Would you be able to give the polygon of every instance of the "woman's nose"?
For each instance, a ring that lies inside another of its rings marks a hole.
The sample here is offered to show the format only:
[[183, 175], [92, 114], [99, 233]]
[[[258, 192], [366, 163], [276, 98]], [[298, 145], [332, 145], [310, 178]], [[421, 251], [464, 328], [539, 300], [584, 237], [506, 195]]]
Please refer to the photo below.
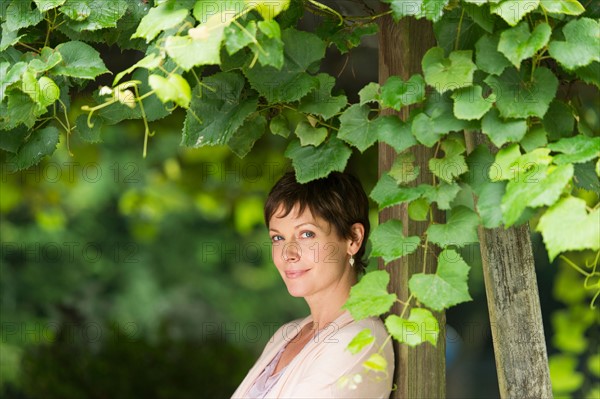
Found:
[[286, 244], [283, 251], [283, 257], [286, 262], [296, 262], [300, 259], [301, 255], [301, 249], [297, 243], [292, 242], [290, 243], [286, 243]]

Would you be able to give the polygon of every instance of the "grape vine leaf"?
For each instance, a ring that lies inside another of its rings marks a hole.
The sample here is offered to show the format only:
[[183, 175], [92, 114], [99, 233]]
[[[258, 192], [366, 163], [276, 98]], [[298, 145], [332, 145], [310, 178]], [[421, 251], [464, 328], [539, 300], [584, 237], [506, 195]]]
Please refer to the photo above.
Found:
[[351, 340], [346, 349], [352, 354], [356, 354], [358, 353], [371, 344], [376, 340], [372, 333], [371, 329], [366, 328], [361, 331]]
[[[318, 80], [306, 72], [308, 68], [325, 56], [325, 43], [317, 36], [308, 32], [299, 31], [290, 28], [282, 31], [282, 40], [284, 44], [284, 63], [281, 70], [268, 66], [255, 65], [252, 69], [248, 66], [244, 67], [243, 71], [252, 87], [265, 97], [269, 103], [292, 102], [300, 99], [318, 86]], [[302, 46], [296, 45], [303, 42]]]
[[430, 203], [436, 202], [439, 210], [447, 210], [451, 209], [451, 202], [456, 198], [458, 194], [461, 190], [461, 187], [455, 182], [449, 184], [445, 182], [442, 182], [435, 187], [424, 185], [418, 186], [423, 188], [423, 195], [427, 200]]
[[[66, 24], [69, 28], [78, 32], [87, 31], [92, 31], [107, 28], [113, 28], [117, 26], [117, 22], [124, 16], [128, 8], [128, 4], [127, 0], [94, 0], [93, 5], [88, 8], [89, 14], [84, 18], [80, 20], [75, 20], [67, 19]], [[82, 3], [78, 0], [68, 0], [60, 9], [78, 7], [75, 3]], [[73, 15], [72, 13], [66, 13], [67, 16]], [[75, 15], [81, 15], [77, 13]]]
[[563, 138], [556, 142], [548, 144], [548, 148], [552, 151], [562, 153], [554, 156], [554, 163], [558, 164], [577, 163], [583, 163], [598, 157], [600, 154], [600, 137], [590, 137], [580, 134], [579, 135], [567, 138]]
[[192, 96], [191, 89], [187, 81], [179, 74], [172, 73], [165, 78], [159, 75], [153, 74], [148, 77], [148, 82], [160, 100], [164, 103], [171, 101], [184, 108], [188, 109]]
[[99, 54], [96, 50], [86, 43], [78, 41], [70, 41], [59, 44], [55, 49], [60, 53], [63, 61], [50, 70], [55, 74], [84, 79], [93, 79], [99, 75], [110, 72], [106, 67]]
[[354, 146], [363, 152], [377, 141], [378, 137], [378, 123], [369, 119], [370, 107], [366, 105], [362, 106], [358, 104], [354, 104], [345, 110], [343, 114], [339, 117], [340, 123], [340, 127], [338, 133], [338, 137], [349, 144]]
[[482, 187], [478, 195], [476, 208], [485, 228], [495, 228], [501, 226], [503, 219], [501, 208], [502, 199], [506, 191], [506, 182], [490, 182]]
[[472, 51], [468, 50], [452, 51], [447, 59], [444, 56], [444, 50], [439, 47], [434, 47], [427, 51], [422, 60], [422, 65], [425, 81], [436, 90], [440, 93], [471, 85], [473, 80], [473, 75], [477, 67], [472, 61]]
[[484, 80], [492, 89], [496, 96], [496, 105], [502, 117], [507, 118], [526, 118], [531, 116], [543, 118], [551, 102], [555, 97], [558, 86], [558, 80], [554, 74], [548, 69], [544, 67], [538, 67], [533, 74], [533, 81], [530, 81], [530, 73], [523, 70], [520, 72], [515, 68], [506, 68], [506, 70], [499, 76], [490, 75]]
[[543, 126], [546, 132], [555, 137], [561, 137], [571, 136], [574, 131], [575, 119], [573, 107], [557, 99], [555, 99], [550, 105], [548, 110], [543, 119]]
[[527, 132], [527, 121], [523, 119], [504, 119], [500, 117], [498, 110], [494, 108], [485, 115], [482, 120], [482, 132], [488, 136], [494, 145], [500, 147], [506, 143], [513, 142], [519, 142], [524, 137]]
[[6, 94], [6, 89], [13, 84], [20, 81], [22, 75], [27, 69], [27, 64], [23, 62], [18, 62], [12, 65], [8, 62], [2, 62], [0, 65], [0, 101], [2, 101]]
[[411, 122], [411, 132], [419, 142], [428, 147], [432, 147], [441, 138], [446, 134], [452, 131], [473, 130], [477, 127], [477, 122], [462, 120], [455, 118], [453, 111], [453, 105], [449, 93], [440, 97], [436, 96], [430, 96], [422, 111], [418, 111], [409, 118], [409, 122]]
[[548, 47], [549, 54], [563, 66], [570, 70], [588, 65], [594, 61], [600, 61], [600, 53], [598, 49], [600, 46], [600, 38], [598, 34], [600, 30], [600, 22], [593, 19], [585, 18], [575, 19], [569, 22], [563, 27], [564, 41], [552, 40]]
[[409, 202], [421, 197], [428, 191], [434, 188], [427, 185], [423, 185], [416, 187], [399, 187], [395, 179], [386, 173], [378, 181], [369, 196], [378, 204], [380, 210], [390, 206], [396, 205], [405, 202]]
[[59, 133], [58, 129], [52, 126], [50, 126], [36, 130], [31, 134], [27, 142], [26, 142], [18, 149], [17, 153], [10, 156], [7, 161], [10, 166], [15, 166], [17, 170], [22, 170], [39, 163], [42, 158], [47, 155], [50, 155], [54, 152], [59, 141]]
[[259, 21], [257, 25], [259, 29], [255, 37], [256, 41], [252, 41], [248, 46], [252, 49], [260, 64], [264, 66], [270, 65], [277, 69], [281, 69], [284, 62], [284, 45], [281, 39], [281, 32], [280, 27], [276, 21], [272, 20], [266, 21]]
[[57, 51], [48, 47], [44, 47], [39, 54], [29, 62], [28, 67], [33, 71], [37, 73], [42, 73], [47, 71], [51, 69], [62, 61], [61, 53]]
[[460, 141], [449, 138], [441, 142], [441, 147], [444, 152], [444, 158], [430, 158], [428, 165], [431, 172], [442, 180], [448, 183], [452, 183], [456, 178], [469, 170], [464, 157], [462, 154], [465, 150], [464, 146]]
[[408, 284], [411, 292], [420, 302], [429, 308], [436, 311], [441, 311], [460, 303], [472, 300], [468, 290], [468, 275], [470, 268], [460, 255], [454, 249], [446, 249], [440, 253], [435, 274], [417, 273], [411, 276]]
[[588, 213], [585, 201], [579, 198], [570, 196], [563, 198], [547, 210], [542, 216], [536, 228], [541, 233], [549, 255], [550, 261], [554, 260], [558, 254], [565, 251], [589, 249], [596, 251], [600, 248], [600, 210], [596, 209]]
[[83, 114], [78, 116], [75, 127], [76, 131], [79, 133], [79, 137], [83, 140], [89, 143], [97, 143], [102, 141], [101, 137], [102, 129], [104, 122], [103, 118], [93, 115], [91, 119], [92, 127], [89, 126], [87, 122], [88, 116], [89, 115]]
[[332, 97], [331, 92], [336, 82], [335, 78], [325, 73], [322, 73], [317, 76], [316, 86], [314, 90], [301, 99], [298, 109], [299, 111], [321, 116], [326, 120], [331, 118], [339, 112], [347, 103], [347, 99], [345, 95], [333, 96]]
[[418, 74], [414, 74], [409, 80], [405, 82], [398, 76], [390, 76], [381, 88], [381, 102], [384, 107], [392, 108], [399, 111], [403, 107], [424, 101], [425, 97], [425, 82], [422, 76]]
[[502, 200], [501, 206], [506, 226], [510, 226], [518, 221], [523, 211], [528, 207], [534, 208], [546, 205], [551, 205], [558, 200], [564, 188], [570, 181], [573, 176], [574, 169], [572, 164], [559, 165], [555, 169], [542, 164], [533, 162], [527, 162], [525, 167], [517, 169], [518, 173], [515, 178], [509, 181], [506, 188], [506, 192]]
[[490, 2], [490, 8], [492, 13], [498, 15], [508, 23], [509, 25], [514, 26], [527, 14], [537, 9], [541, 0], [503, 0], [499, 2]]
[[500, 75], [506, 67], [510, 66], [510, 62], [502, 53], [498, 51], [498, 47], [499, 39], [498, 35], [491, 36], [489, 35], [483, 35], [476, 43], [476, 64], [478, 68], [487, 73], [494, 75]]
[[[182, 68], [187, 71], [196, 66], [216, 64], [221, 64], [220, 51], [221, 45], [224, 35], [224, 25], [216, 25], [214, 29], [211, 29], [209, 33], [205, 35], [201, 32], [196, 34], [190, 29], [191, 34], [183, 36], [167, 36], [164, 47], [168, 55]], [[197, 29], [209, 29], [205, 26], [200, 25]], [[193, 38], [192, 34], [197, 35]]]
[[265, 132], [267, 125], [266, 119], [261, 115], [257, 115], [256, 117], [247, 119], [240, 128], [237, 129], [227, 143], [228, 146], [238, 157], [243, 158], [248, 154], [256, 142]]
[[34, 0], [35, 3], [37, 7], [40, 12], [46, 12], [50, 10], [60, 6], [65, 3], [66, 0]]
[[312, 126], [309, 122], [303, 121], [298, 124], [296, 128], [295, 133], [300, 140], [301, 146], [305, 146], [309, 145], [316, 146], [320, 145], [326, 138], [328, 133], [327, 129], [323, 127], [318, 128]]
[[6, 21], [0, 25], [1, 36], [0, 43], [0, 51], [4, 51], [8, 48], [13, 46], [25, 35], [18, 35], [18, 31], [12, 31], [8, 29]]
[[412, 16], [418, 19], [425, 18], [434, 22], [438, 21], [443, 15], [444, 8], [449, 2], [449, 0], [418, 0], [414, 1], [398, 0], [382, 0], [385, 2], [390, 3], [393, 18], [397, 21], [406, 16]]
[[12, 0], [6, 9], [5, 19], [5, 26], [8, 31], [16, 32], [20, 29], [36, 25], [43, 20], [43, 16], [38, 8], [31, 8], [31, 1]]
[[576, 0], [541, 0], [541, 6], [546, 12], [551, 13], [570, 15], [579, 15], [583, 13], [586, 9]]
[[257, 109], [257, 99], [253, 97], [245, 98], [242, 94], [245, 82], [243, 77], [236, 73], [230, 72], [221, 72], [205, 78], [202, 85], [196, 86], [184, 124], [182, 140], [182, 144], [192, 147], [198, 147], [208, 145], [226, 144], [234, 133], [243, 123], [246, 118]]
[[343, 308], [348, 310], [356, 321], [369, 317], [376, 317], [388, 311], [397, 299], [396, 295], [387, 291], [387, 287], [389, 283], [390, 277], [387, 271], [383, 270], [377, 270], [365, 274], [359, 282], [351, 288], [350, 295]]
[[543, 127], [539, 125], [533, 125], [529, 130], [524, 137], [520, 142], [521, 147], [527, 152], [532, 151], [537, 148], [546, 146], [548, 142], [547, 137], [547, 133]]
[[404, 236], [402, 221], [393, 219], [377, 226], [371, 235], [372, 251], [371, 256], [381, 256], [386, 264], [394, 260], [403, 256], [408, 255], [416, 251], [420, 244], [420, 237], [416, 236]]
[[299, 140], [295, 140], [290, 143], [287, 148], [284, 155], [292, 160], [292, 164], [296, 172], [296, 176], [299, 183], [303, 183], [320, 178], [325, 177], [333, 171], [343, 171], [352, 152], [343, 142], [334, 136], [332, 136], [324, 143], [317, 147], [311, 146], [301, 146]]
[[251, 20], [243, 27], [237, 24], [229, 24], [225, 30], [225, 39], [224, 41], [227, 52], [231, 55], [237, 52], [243, 48], [256, 41], [257, 27], [256, 21]]
[[546, 23], [539, 23], [531, 33], [527, 22], [523, 21], [513, 28], [504, 30], [500, 35], [498, 46], [498, 50], [519, 70], [521, 62], [525, 59], [530, 58], [547, 44], [550, 38], [552, 31], [551, 27]]
[[585, 82], [594, 85], [600, 89], [600, 62], [594, 62], [584, 67], [578, 68], [574, 70], [574, 73], [581, 79]]
[[136, 31], [132, 36], [132, 38], [144, 38], [148, 44], [151, 41], [162, 31], [176, 26], [180, 24], [185, 20], [189, 13], [189, 10], [181, 7], [176, 1], [170, 0], [158, 4], [159, 5], [150, 9], [147, 14], [143, 17], [138, 26]]
[[387, 144], [393, 147], [398, 154], [418, 143], [411, 132], [411, 125], [402, 121], [397, 115], [386, 115], [384, 116], [379, 116], [376, 121], [377, 124], [378, 140]]
[[437, 342], [439, 335], [439, 325], [437, 320], [429, 310], [422, 308], [412, 308], [408, 320], [393, 314], [387, 317], [385, 321], [386, 328], [395, 339], [400, 342], [408, 345], [414, 347], [422, 343], [427, 342], [431, 343], [433, 346], [437, 346]]
[[419, 175], [420, 171], [420, 167], [414, 165], [415, 157], [413, 153], [409, 152], [406, 152], [401, 154], [397, 155], [392, 165], [388, 174], [396, 180], [397, 184], [407, 184], [417, 179]]
[[478, 242], [477, 229], [479, 222], [478, 214], [463, 205], [453, 208], [451, 215], [445, 224], [431, 224], [426, 231], [429, 241], [438, 245], [443, 248], [453, 245], [459, 248], [471, 243]]
[[363, 364], [363, 367], [368, 370], [372, 370], [378, 372], [385, 372], [387, 368], [387, 361], [379, 352], [373, 352], [369, 357]]
[[381, 90], [380, 84], [375, 82], [371, 82], [364, 87], [358, 92], [360, 101], [359, 104], [362, 105], [366, 104], [370, 102], [374, 102], [379, 103], [381, 100], [380, 90]]
[[468, 87], [456, 90], [452, 95], [454, 102], [454, 114], [458, 119], [469, 120], [479, 120], [489, 111], [493, 104], [494, 95], [492, 98], [484, 98], [482, 94], [482, 88], [478, 85]]

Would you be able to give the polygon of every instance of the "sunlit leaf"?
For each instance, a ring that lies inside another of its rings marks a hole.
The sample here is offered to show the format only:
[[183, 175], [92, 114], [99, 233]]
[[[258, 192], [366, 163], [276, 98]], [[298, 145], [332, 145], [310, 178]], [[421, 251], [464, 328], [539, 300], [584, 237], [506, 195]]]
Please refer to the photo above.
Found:
[[397, 299], [396, 295], [387, 291], [387, 287], [389, 283], [390, 277], [387, 271], [383, 270], [377, 270], [365, 274], [358, 283], [351, 288], [350, 295], [343, 308], [348, 310], [356, 321], [369, 317], [378, 316], [387, 312]]

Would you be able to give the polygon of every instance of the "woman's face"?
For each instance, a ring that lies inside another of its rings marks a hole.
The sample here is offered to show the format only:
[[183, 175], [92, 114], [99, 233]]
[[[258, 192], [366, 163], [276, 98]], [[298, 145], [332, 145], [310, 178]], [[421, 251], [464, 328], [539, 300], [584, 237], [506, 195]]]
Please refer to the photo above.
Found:
[[337, 295], [347, 295], [348, 287], [354, 283], [356, 276], [354, 271], [349, 264], [351, 240], [339, 238], [333, 227], [322, 218], [313, 216], [307, 207], [300, 215], [296, 205], [286, 217], [281, 207], [274, 213], [269, 222], [269, 232], [272, 243], [272, 255], [274, 263], [281, 275], [291, 296], [308, 298], [306, 297]]

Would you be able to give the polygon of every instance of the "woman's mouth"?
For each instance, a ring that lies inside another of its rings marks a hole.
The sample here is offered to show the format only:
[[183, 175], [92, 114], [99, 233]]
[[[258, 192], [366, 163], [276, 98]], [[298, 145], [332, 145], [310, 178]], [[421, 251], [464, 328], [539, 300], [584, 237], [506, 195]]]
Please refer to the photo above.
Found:
[[285, 271], [285, 274], [286, 278], [291, 279], [295, 279], [301, 277], [309, 271], [311, 269], [305, 269], [301, 270], [293, 270]]

